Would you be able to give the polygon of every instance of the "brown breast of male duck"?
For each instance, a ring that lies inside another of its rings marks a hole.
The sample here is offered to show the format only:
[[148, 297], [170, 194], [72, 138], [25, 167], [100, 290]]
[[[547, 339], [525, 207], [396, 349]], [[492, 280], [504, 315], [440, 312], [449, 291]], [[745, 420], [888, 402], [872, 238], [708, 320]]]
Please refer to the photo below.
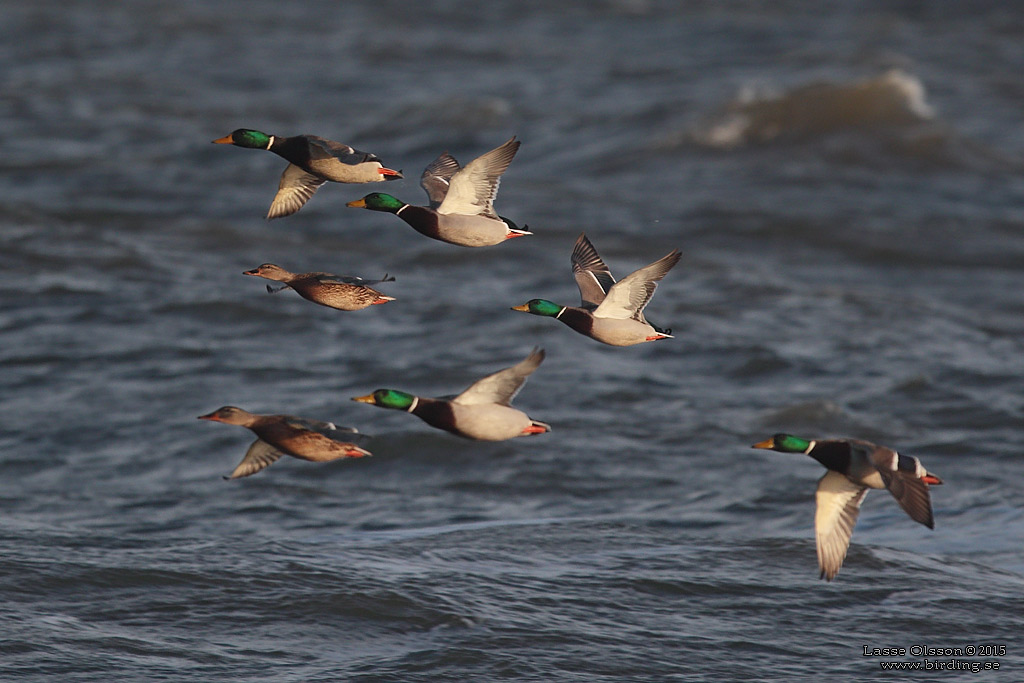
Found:
[[417, 397], [416, 402], [409, 411], [429, 425], [461, 436], [456, 426], [452, 402], [445, 400]]
[[[394, 213], [419, 233], [436, 240], [449, 242], [441, 233], [439, 215], [436, 211], [427, 207], [405, 204]], [[356, 202], [350, 202], [348, 206], [355, 206]]]
[[566, 306], [554, 317], [570, 328], [579, 333], [589, 337], [593, 337], [594, 322], [595, 320], [591, 312], [583, 308]]

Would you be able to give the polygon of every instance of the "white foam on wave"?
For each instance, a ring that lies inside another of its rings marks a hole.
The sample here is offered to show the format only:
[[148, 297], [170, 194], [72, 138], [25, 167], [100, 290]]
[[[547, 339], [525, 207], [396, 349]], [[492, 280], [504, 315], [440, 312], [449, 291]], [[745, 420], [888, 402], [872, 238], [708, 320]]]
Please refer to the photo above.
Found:
[[802, 139], [816, 137], [843, 130], [912, 125], [934, 119], [934, 111], [927, 101], [925, 87], [919, 79], [895, 68], [877, 77], [842, 83], [821, 82], [804, 85], [780, 92], [770, 92], [749, 87], [742, 89], [735, 99], [707, 123], [696, 130], [693, 136], [697, 143], [718, 148], [729, 148], [752, 143], [765, 143], [780, 139]]

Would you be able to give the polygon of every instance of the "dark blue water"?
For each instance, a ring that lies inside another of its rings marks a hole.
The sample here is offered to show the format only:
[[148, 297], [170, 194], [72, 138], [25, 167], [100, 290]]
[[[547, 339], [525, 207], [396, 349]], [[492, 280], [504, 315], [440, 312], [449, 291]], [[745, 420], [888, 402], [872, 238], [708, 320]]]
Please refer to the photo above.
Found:
[[[0, 47], [0, 599], [0, 679], [60, 681], [596, 681], [881, 679], [879, 661], [1000, 661], [1001, 672], [918, 671], [920, 681], [1012, 680], [1024, 661], [1021, 428], [1024, 415], [1024, 181], [1021, 177], [1024, 13], [1005, 3], [890, 4], [601, 2], [597, 3], [441, 2], [71, 4], [42, 1], [5, 8]], [[464, 163], [517, 134], [524, 144], [501, 183], [496, 208], [536, 235], [473, 251], [425, 239], [393, 216], [345, 208], [367, 188], [328, 184], [295, 217], [263, 221], [285, 162], [267, 153], [209, 144], [242, 125], [278, 134], [316, 133], [376, 153], [408, 177], [386, 187], [404, 200], [424, 204], [418, 173], [444, 149]], [[843, 571], [831, 585], [818, 580], [813, 535], [815, 461], [748, 448], [774, 432], [867, 438], [919, 457], [946, 485], [932, 489], [936, 530], [913, 523], [884, 491], [868, 495]], [[553, 321], [508, 311], [533, 296], [576, 303], [568, 252], [584, 230], [619, 278], [677, 247], [684, 253], [646, 311], [677, 338], [626, 349], [603, 347]], [[459, 440], [407, 416], [349, 402], [381, 385], [441, 396], [523, 358], [537, 344], [549, 354], [515, 402], [553, 432], [491, 445]], [[372, 434], [373, 459], [319, 464], [286, 458], [253, 478], [223, 482], [251, 441], [248, 431], [194, 419], [224, 404], [333, 421]], [[350, 314], [326, 309], [240, 274], [268, 260], [292, 270], [397, 277], [386, 289], [397, 301]], [[864, 657], [862, 647], [1006, 645], [1003, 657]]]

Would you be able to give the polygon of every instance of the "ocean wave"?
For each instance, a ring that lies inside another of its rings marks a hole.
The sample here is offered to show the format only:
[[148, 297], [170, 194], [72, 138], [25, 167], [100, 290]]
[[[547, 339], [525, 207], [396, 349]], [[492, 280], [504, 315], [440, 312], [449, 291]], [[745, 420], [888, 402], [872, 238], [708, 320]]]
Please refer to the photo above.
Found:
[[696, 143], [713, 148], [728, 149], [746, 145], [764, 144], [776, 141], [797, 141], [819, 137], [847, 130], [865, 130], [913, 126], [935, 121], [933, 107], [926, 100], [925, 87], [919, 79], [895, 68], [879, 76], [850, 82], [818, 82], [800, 86], [781, 92], [744, 91], [732, 102], [694, 130], [692, 137]]

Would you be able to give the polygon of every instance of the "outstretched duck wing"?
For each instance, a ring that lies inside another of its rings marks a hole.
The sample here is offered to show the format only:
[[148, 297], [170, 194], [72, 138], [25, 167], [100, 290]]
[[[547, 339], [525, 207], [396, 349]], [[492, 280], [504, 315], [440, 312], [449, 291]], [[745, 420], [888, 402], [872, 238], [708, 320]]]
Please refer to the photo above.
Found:
[[461, 168], [460, 164], [446, 151], [425, 168], [421, 176], [420, 184], [427, 194], [430, 208], [436, 209], [440, 206], [448, 193], [452, 178]]
[[290, 215], [300, 210], [304, 205], [326, 181], [318, 176], [309, 173], [294, 164], [289, 164], [281, 176], [278, 191], [271, 205], [267, 215], [268, 220]]
[[643, 311], [655, 292], [658, 282], [677, 264], [681, 257], [679, 250], [674, 250], [663, 258], [628, 275], [610, 288], [605, 299], [593, 312], [596, 317], [623, 319], [632, 318], [645, 323]]
[[257, 438], [251, 445], [243, 458], [230, 475], [224, 479], [234, 479], [252, 475], [268, 467], [282, 457], [283, 453], [267, 442]]
[[380, 279], [366, 279], [356, 276], [346, 276], [323, 272], [316, 272], [309, 275], [321, 283], [336, 284], [347, 284], [361, 286], [369, 286], [385, 282], [395, 281], [395, 278], [386, 274]]
[[861, 504], [869, 488], [854, 483], [844, 475], [830, 469], [819, 481], [816, 493], [815, 529], [818, 560], [821, 571], [821, 577], [831, 582], [841, 567], [846, 556], [852, 533], [859, 514]]
[[517, 364], [487, 376], [477, 381], [453, 399], [453, 403], [464, 405], [492, 404], [509, 405], [524, 384], [529, 375], [537, 369], [545, 357], [545, 352], [540, 347], [535, 347], [525, 359]]
[[436, 210], [441, 214], [480, 215], [495, 219], [499, 219], [492, 206], [502, 175], [508, 167], [521, 144], [513, 137], [501, 146], [484, 154], [470, 162], [452, 177], [447, 194]]
[[928, 485], [923, 479], [928, 473], [916, 457], [903, 455], [884, 447], [877, 447], [871, 455], [871, 460], [879, 472], [886, 487], [904, 511], [914, 520], [930, 528], [934, 528], [934, 521]]
[[580, 291], [582, 307], [590, 310], [594, 309], [604, 301], [607, 293], [616, 282], [608, 267], [597, 253], [596, 249], [584, 233], [581, 233], [574, 246], [571, 256], [572, 269], [574, 277]]
[[304, 136], [309, 143], [310, 159], [317, 160], [336, 159], [341, 162], [350, 165], [357, 165], [361, 163], [381, 160], [376, 155], [358, 150], [346, 144], [313, 135]]

